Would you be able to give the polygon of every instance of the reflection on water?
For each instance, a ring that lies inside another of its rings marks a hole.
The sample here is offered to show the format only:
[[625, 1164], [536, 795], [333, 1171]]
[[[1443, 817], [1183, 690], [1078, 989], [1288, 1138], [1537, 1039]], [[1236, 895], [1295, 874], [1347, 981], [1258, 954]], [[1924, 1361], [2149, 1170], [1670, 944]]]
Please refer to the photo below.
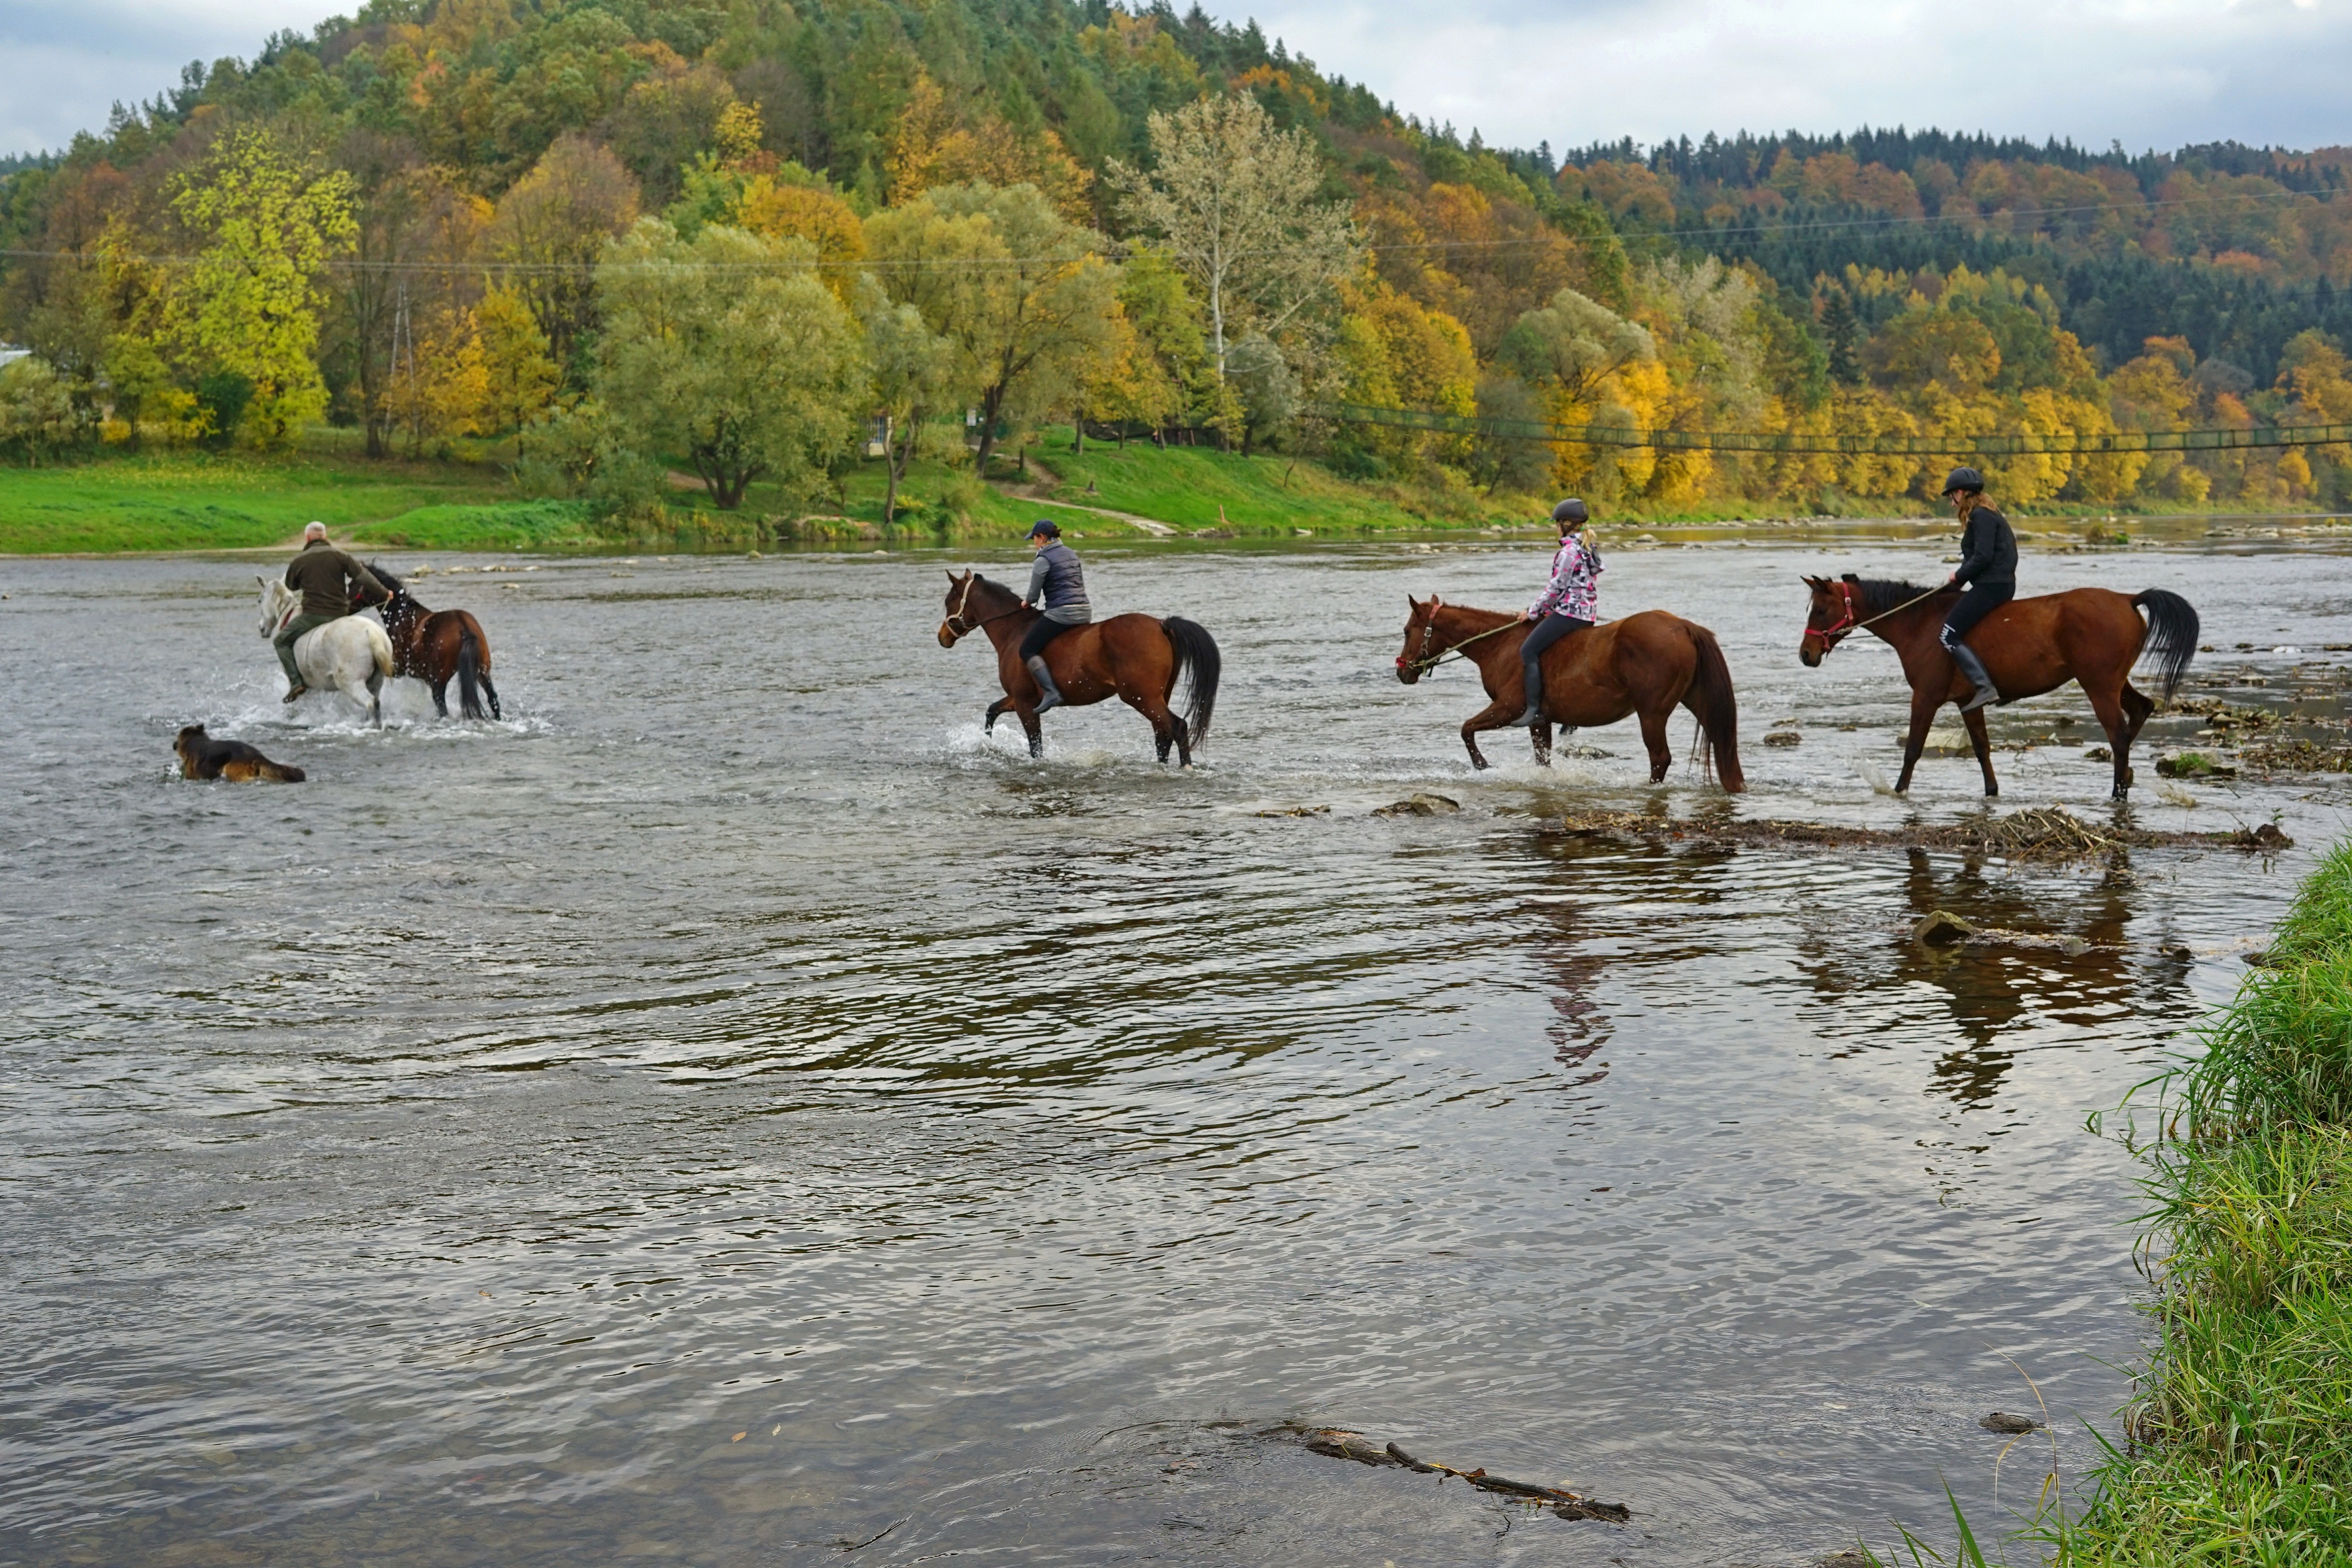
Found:
[[[383, 733], [317, 704], [288, 715], [236, 595], [243, 562], [0, 564], [0, 780], [17, 802], [0, 869], [0, 1245], [13, 1264], [0, 1302], [0, 1562], [740, 1563], [994, 1553], [1020, 1561], [1723, 1563], [1802, 1560], [1890, 1517], [1933, 1520], [1946, 1479], [1981, 1517], [1997, 1449], [1974, 1417], [2021, 1395], [2000, 1350], [2040, 1380], [2078, 1474], [2137, 1348], [2129, 1163], [2080, 1123], [2158, 1065], [2336, 826], [2344, 780], [2201, 789], [2197, 815], [2142, 803], [2148, 822], [2283, 816], [2305, 847], [2271, 865], [2218, 853], [2053, 870], [1924, 854], [1707, 852], [1574, 837], [1555, 825], [1570, 805], [1893, 822], [1980, 810], [1969, 759], [1929, 759], [1909, 804], [1872, 795], [1860, 770], [1893, 756], [1904, 699], [1890, 655], [1797, 667], [1798, 570], [1933, 571], [1924, 548], [1621, 552], [1608, 608], [1678, 607], [1722, 635], [1752, 734], [1795, 717], [1802, 745], [1749, 754], [1750, 796], [1643, 786], [1632, 731], [1578, 736], [1601, 754], [1469, 777], [1454, 731], [1482, 701], [1458, 669], [1405, 689], [1390, 668], [1406, 591], [1507, 605], [1541, 573], [1541, 546], [1215, 553], [1088, 547], [1106, 604], [1195, 615], [1225, 648], [1217, 736], [1194, 773], [1159, 769], [1131, 713], [1054, 714], [1042, 764], [977, 723], [993, 686], [984, 657], [935, 647], [937, 556], [551, 563], [509, 591], [453, 577], [434, 596], [480, 612], [499, 647], [508, 723], [442, 724], [405, 682]], [[2188, 590], [2222, 647], [2262, 610], [2263, 643], [2347, 641], [2337, 556], [2039, 560], [2038, 577]], [[1564, 1522], [1427, 1479], [1323, 1459], [1255, 1434], [1293, 1416], [1394, 1436], [1417, 1451], [1629, 1502], [1632, 1527]], [[1996, 711], [2005, 800], [2103, 813], [2105, 770], [2051, 738], [2073, 695]], [[167, 777], [170, 734], [197, 719], [311, 770], [299, 788], [189, 786]], [[2204, 657], [2200, 689], [2238, 702], [2318, 690], [2336, 668], [2313, 653]], [[1933, 908], [2079, 944], [1919, 950], [1905, 933]], [[1419, 788], [1460, 798], [1459, 816], [1388, 821], [1368, 811]]]

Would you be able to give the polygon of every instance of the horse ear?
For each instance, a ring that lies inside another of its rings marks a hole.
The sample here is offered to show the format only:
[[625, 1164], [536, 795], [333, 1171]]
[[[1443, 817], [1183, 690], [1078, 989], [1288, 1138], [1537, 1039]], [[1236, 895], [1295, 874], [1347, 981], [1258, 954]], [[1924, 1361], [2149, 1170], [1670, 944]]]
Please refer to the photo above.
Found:
[[1842, 580], [1846, 583], [1858, 584], [1861, 580], [1858, 574], [1850, 572], [1842, 574]]

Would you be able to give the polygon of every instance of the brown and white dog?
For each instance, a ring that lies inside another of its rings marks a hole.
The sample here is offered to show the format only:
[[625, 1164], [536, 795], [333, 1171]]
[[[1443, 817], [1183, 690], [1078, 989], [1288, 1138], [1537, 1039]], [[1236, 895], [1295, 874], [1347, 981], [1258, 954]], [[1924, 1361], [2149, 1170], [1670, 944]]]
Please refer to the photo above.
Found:
[[254, 747], [242, 742], [219, 740], [210, 737], [202, 723], [184, 727], [176, 736], [175, 746], [184, 779], [194, 780], [257, 781], [299, 783], [306, 779], [304, 769], [273, 763]]

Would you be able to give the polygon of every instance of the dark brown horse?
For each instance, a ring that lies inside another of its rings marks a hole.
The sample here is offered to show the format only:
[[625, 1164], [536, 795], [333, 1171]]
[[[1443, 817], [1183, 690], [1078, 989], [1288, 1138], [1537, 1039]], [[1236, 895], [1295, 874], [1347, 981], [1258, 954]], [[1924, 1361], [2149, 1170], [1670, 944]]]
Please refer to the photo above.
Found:
[[[1192, 748], [1203, 743], [1211, 722], [1221, 669], [1220, 650], [1205, 630], [1189, 619], [1128, 614], [1078, 626], [1052, 639], [1044, 655], [1066, 706], [1085, 706], [1117, 696], [1151, 722], [1160, 762], [1166, 763], [1172, 744], [1182, 766], [1191, 766]], [[1022, 637], [1039, 617], [1014, 591], [972, 573], [950, 574], [939, 641], [946, 648], [973, 630], [985, 630], [996, 651], [1001, 684], [1007, 695], [987, 708], [984, 728], [990, 729], [1005, 710], [1012, 709], [1023, 722], [1032, 757], [1043, 755], [1042, 729], [1034, 704], [1042, 693], [1018, 657]], [[1170, 705], [1179, 676], [1189, 676], [1189, 711], [1180, 716]]]
[[[2126, 679], [2143, 653], [2153, 660], [2161, 697], [2169, 700], [2197, 647], [2200, 622], [2193, 607], [2179, 595], [2155, 588], [2132, 596], [2098, 587], [2011, 600], [1991, 611], [1969, 635], [1968, 643], [1984, 663], [2004, 703], [2049, 692], [2072, 679], [2080, 683], [2110, 742], [2114, 767], [2112, 798], [2124, 801], [2132, 782], [2127, 750], [2156, 705]], [[1865, 627], [1896, 649], [1912, 692], [1910, 722], [1896, 794], [1906, 793], [1935, 715], [1945, 702], [1965, 700], [1974, 689], [1939, 643], [1943, 621], [1959, 591], [1846, 574], [1839, 579], [1805, 577], [1812, 599], [1800, 652], [1803, 664], [1814, 668], [1851, 631]], [[1982, 710], [1963, 714], [1989, 798], [1999, 794]]]
[[448, 718], [445, 691], [453, 676], [459, 685], [461, 717], [476, 720], [485, 718], [481, 698], [488, 697], [489, 718], [503, 717], [491, 676], [491, 657], [486, 635], [471, 614], [458, 610], [434, 612], [415, 601], [397, 577], [379, 564], [371, 563], [369, 569], [391, 595], [379, 610], [394, 651], [394, 675], [416, 678], [429, 684], [439, 717]]
[[[1652, 784], [1663, 782], [1672, 760], [1665, 721], [1675, 706], [1687, 707], [1700, 723], [1696, 754], [1703, 768], [1711, 763], [1727, 793], [1744, 791], [1744, 775], [1738, 755], [1736, 702], [1727, 664], [1710, 630], [1668, 613], [1653, 609], [1573, 633], [1542, 655], [1544, 721], [1531, 727], [1536, 761], [1549, 765], [1554, 721], [1571, 729], [1603, 726], [1637, 713], [1650, 759]], [[1490, 704], [1462, 726], [1461, 735], [1475, 767], [1488, 767], [1475, 738], [1476, 732], [1509, 727], [1525, 708], [1519, 648], [1532, 625], [1512, 614], [1444, 605], [1434, 594], [1427, 603], [1412, 599], [1397, 668], [1400, 680], [1411, 685], [1452, 649], [1477, 666]]]

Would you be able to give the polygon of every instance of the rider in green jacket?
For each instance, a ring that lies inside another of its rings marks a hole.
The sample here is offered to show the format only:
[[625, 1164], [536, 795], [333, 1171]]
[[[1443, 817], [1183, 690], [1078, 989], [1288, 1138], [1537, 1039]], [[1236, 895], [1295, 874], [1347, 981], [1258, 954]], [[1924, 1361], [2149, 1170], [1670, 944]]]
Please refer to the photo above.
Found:
[[295, 660], [294, 645], [307, 632], [352, 613], [354, 593], [373, 603], [390, 597], [383, 586], [362, 564], [329, 543], [324, 522], [311, 521], [305, 530], [303, 549], [285, 571], [285, 584], [301, 594], [300, 608], [271, 639], [290, 684], [283, 701], [290, 704], [304, 695], [307, 689]]

